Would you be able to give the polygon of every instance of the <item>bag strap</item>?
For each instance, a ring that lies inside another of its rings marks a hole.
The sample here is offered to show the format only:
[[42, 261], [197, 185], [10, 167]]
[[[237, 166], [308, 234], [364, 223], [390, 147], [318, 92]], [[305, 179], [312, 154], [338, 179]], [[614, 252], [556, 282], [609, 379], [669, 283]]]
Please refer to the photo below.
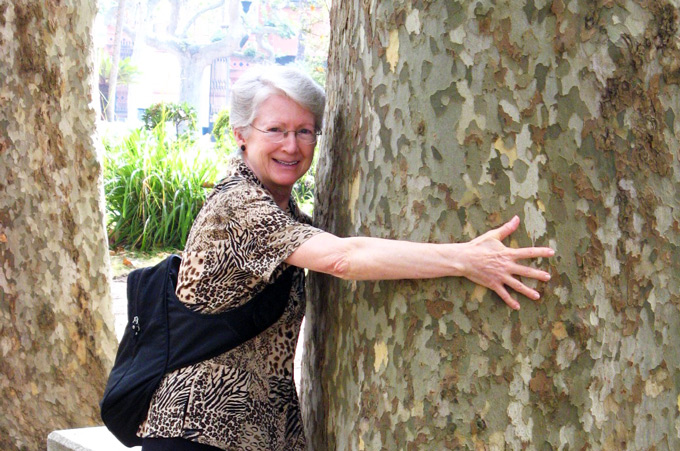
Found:
[[[180, 256], [172, 255], [163, 262], [161, 271], [150, 275], [150, 280], [144, 280], [145, 273], [140, 274], [140, 281], [133, 277], [133, 283], [158, 283], [159, 294], [165, 297], [168, 322], [168, 359], [166, 367], [166, 373], [176, 369], [215, 357], [240, 345], [260, 334], [280, 319], [288, 304], [295, 267], [290, 267], [272, 283], [243, 305], [218, 314], [204, 314], [192, 310], [179, 300], [176, 294], [177, 278], [181, 261]], [[159, 275], [163, 280], [158, 280]]]

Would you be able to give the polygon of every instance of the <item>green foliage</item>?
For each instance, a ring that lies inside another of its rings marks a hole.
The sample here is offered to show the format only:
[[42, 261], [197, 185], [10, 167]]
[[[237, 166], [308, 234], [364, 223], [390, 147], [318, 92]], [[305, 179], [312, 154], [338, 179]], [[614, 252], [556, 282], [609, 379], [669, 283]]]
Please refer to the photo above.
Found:
[[256, 54], [256, 50], [254, 46], [251, 44], [249, 44], [242, 52], [245, 57], [254, 58]]
[[313, 214], [315, 193], [315, 176], [318, 159], [318, 152], [317, 152], [310, 168], [304, 176], [299, 179], [293, 187], [292, 194], [299, 208], [311, 216]]
[[299, 208], [310, 215], [313, 213], [314, 204], [315, 182], [314, 174], [315, 168], [313, 167], [294, 185], [292, 194]]
[[195, 108], [186, 103], [167, 103], [161, 102], [152, 105], [146, 109], [142, 115], [142, 119], [145, 129], [150, 130], [157, 128], [159, 124], [170, 122], [174, 125], [177, 136], [192, 135], [197, 129], [196, 120], [197, 116]]
[[[278, 10], [276, 14], [270, 14], [265, 18], [263, 23], [264, 27], [276, 29], [276, 34], [282, 38], [289, 39], [295, 36], [294, 26], [290, 19], [278, 13]], [[261, 31], [256, 28], [255, 32]]]
[[226, 156], [234, 149], [237, 147], [236, 142], [232, 135], [230, 128], [230, 119], [229, 110], [223, 109], [218, 115], [213, 125], [212, 134], [214, 136], [216, 143], [216, 149]]
[[[112, 60], [111, 56], [102, 51], [100, 53], [99, 83], [100, 89], [103, 85], [106, 90], [99, 92], [100, 97], [100, 101], [102, 105], [102, 114], [105, 115], [108, 102], [108, 87], [112, 66]], [[130, 57], [119, 60], [118, 67], [117, 85], [121, 86], [130, 84], [136, 81], [138, 77], [142, 72], [138, 67], [131, 63]]]
[[[137, 66], [131, 63], [130, 57], [119, 60], [117, 82], [118, 85], [127, 85], [136, 81], [139, 76], [142, 72]], [[106, 54], [102, 51], [100, 54], [99, 84], [104, 84], [108, 83], [112, 67], [112, 59], [110, 55]]]
[[173, 140], [167, 136], [165, 121], [160, 121], [153, 130], [137, 129], [117, 143], [105, 140], [106, 153], [104, 163], [105, 191], [107, 210], [107, 226], [111, 247], [122, 246], [145, 251], [155, 249], [183, 249], [191, 226], [205, 199], [207, 187], [212, 186], [218, 174], [218, 166], [215, 161], [202, 154], [194, 141], [185, 135]]

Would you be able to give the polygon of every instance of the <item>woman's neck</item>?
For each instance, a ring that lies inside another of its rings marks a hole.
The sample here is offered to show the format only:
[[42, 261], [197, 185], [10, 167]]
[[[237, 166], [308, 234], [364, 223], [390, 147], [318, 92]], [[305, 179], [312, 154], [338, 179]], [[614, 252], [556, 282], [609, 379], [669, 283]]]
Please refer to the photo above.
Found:
[[267, 187], [274, 199], [276, 203], [283, 211], [287, 211], [292, 190], [287, 190], [287, 193], [285, 192], [278, 194], [273, 191], [268, 187]]
[[250, 163], [247, 158], [242, 158], [242, 160], [264, 187], [269, 191], [273, 198], [276, 204], [285, 212], [288, 208], [289, 201], [292, 193], [292, 187], [274, 186], [270, 186], [266, 183], [258, 176], [257, 172]]

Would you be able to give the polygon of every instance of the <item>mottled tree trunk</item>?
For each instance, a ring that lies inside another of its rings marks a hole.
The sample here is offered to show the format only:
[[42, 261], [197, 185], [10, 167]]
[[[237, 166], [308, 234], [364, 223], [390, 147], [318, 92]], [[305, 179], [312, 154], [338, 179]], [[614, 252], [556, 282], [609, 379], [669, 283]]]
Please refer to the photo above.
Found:
[[92, 28], [95, 12], [94, 1], [41, 2], [16, 0], [0, 2], [0, 46], [3, 56], [0, 65], [0, 250], [0, 421], [0, 450], [44, 450], [50, 430], [89, 425], [98, 422], [98, 405], [116, 346], [110, 302], [107, 249], [104, 229], [101, 184], [101, 165], [94, 145], [95, 114], [90, 104], [92, 99]]
[[537, 264], [553, 273], [552, 282], [538, 286], [545, 296], [538, 304], [524, 298], [521, 312], [512, 312], [493, 294], [463, 279], [389, 282], [347, 282], [313, 274], [310, 283], [303, 389], [304, 417], [312, 449], [346, 450], [533, 449], [680, 450], [680, 158], [680, 61], [677, 2], [632, 0], [382, 1], [361, 1], [333, 2], [325, 140], [318, 168], [316, 223], [340, 236], [359, 235], [437, 242], [468, 240], [518, 214], [523, 224], [511, 241], [514, 246], [549, 245], [557, 250], [557, 257]]

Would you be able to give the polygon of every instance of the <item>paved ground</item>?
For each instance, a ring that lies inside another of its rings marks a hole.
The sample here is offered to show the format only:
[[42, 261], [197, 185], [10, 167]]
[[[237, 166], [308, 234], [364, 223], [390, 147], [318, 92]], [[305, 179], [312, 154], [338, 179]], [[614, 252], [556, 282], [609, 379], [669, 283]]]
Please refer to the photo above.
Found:
[[[112, 284], [113, 311], [115, 319], [115, 330], [119, 341], [122, 337], [127, 321], [127, 294], [126, 296], [127, 281], [125, 276], [114, 277]], [[299, 392], [300, 383], [301, 365], [302, 347], [299, 341], [294, 363], [295, 382]], [[301, 336], [304, 330], [304, 320], [303, 322]]]

